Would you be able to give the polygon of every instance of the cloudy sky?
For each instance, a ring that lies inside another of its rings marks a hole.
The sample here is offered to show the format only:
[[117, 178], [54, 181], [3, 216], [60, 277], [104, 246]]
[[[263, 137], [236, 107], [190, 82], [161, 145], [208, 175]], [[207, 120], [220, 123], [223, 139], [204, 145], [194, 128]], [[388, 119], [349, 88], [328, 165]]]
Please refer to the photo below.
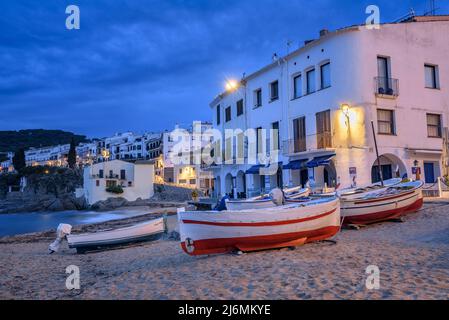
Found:
[[[97, 138], [129, 129], [138, 132], [171, 129], [177, 123], [185, 126], [195, 120], [209, 120], [212, 115], [207, 104], [223, 89], [226, 78], [240, 78], [244, 72], [252, 72], [270, 62], [273, 53], [286, 54], [288, 41], [293, 41], [293, 49], [305, 40], [317, 37], [319, 30], [324, 28], [333, 29], [364, 22], [366, 18], [365, 9], [370, 3], [380, 6], [382, 22], [395, 20], [405, 14], [413, 7], [418, 14], [428, 10], [428, 0], [373, 1], [339, 0], [126, 0], [0, 0], [0, 130], [12, 130], [32, 128], [63, 129]], [[79, 5], [81, 13], [81, 30], [66, 30], [66, 7], [71, 4]], [[439, 13], [449, 13], [449, 1], [436, 0]]]

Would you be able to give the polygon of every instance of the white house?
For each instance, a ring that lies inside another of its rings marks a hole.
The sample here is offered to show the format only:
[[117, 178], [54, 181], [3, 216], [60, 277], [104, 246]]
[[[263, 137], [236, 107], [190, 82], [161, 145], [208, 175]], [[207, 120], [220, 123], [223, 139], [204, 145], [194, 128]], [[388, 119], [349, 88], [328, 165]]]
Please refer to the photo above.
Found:
[[[259, 194], [278, 186], [295, 186], [303, 184], [313, 177], [319, 187], [349, 186], [366, 184], [380, 179], [371, 124], [373, 120], [384, 179], [399, 176], [419, 177], [431, 185], [440, 176], [448, 173], [447, 134], [449, 110], [449, 40], [449, 16], [412, 17], [406, 21], [381, 25], [379, 29], [370, 29], [365, 26], [354, 26], [331, 32], [322, 30], [318, 39], [309, 41], [286, 57], [277, 58], [269, 65], [231, 85], [210, 104], [214, 127], [222, 132], [223, 139], [216, 141], [216, 160], [227, 160], [226, 165], [213, 166], [217, 196], [228, 193], [243, 196]], [[261, 169], [267, 164], [261, 162], [237, 164], [235, 160], [243, 157], [248, 160], [247, 152], [252, 143], [243, 135], [223, 142], [225, 129], [256, 129], [258, 152], [265, 155], [264, 141], [280, 150], [278, 173], [266, 177]], [[262, 129], [279, 129], [279, 136], [263, 136]]]
[[[138, 199], [150, 199], [154, 194], [153, 186], [154, 174], [154, 166], [152, 162], [144, 161], [137, 161], [134, 163], [117, 160], [112, 160], [91, 165], [84, 169], [84, 196], [89, 204], [93, 204], [99, 201], [107, 200], [108, 198], [119, 197], [124, 198], [129, 201], [134, 201]], [[121, 186], [123, 193], [114, 193], [113, 190]]]

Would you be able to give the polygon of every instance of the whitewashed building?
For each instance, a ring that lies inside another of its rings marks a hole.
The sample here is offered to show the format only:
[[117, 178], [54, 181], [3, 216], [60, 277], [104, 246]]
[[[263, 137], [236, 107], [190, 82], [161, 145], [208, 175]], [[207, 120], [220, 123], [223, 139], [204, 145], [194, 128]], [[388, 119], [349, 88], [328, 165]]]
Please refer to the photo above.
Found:
[[69, 152], [70, 148], [70, 144], [63, 144], [65, 145], [60, 145], [44, 147], [40, 148], [31, 148], [25, 152], [25, 159], [27, 166], [39, 166], [37, 165], [46, 166], [63, 166], [67, 165], [67, 156]]
[[[205, 191], [213, 189], [213, 175], [211, 171], [205, 170], [204, 166], [201, 162], [197, 163], [194, 160], [195, 154], [199, 154], [201, 159], [201, 150], [205, 147], [209, 146], [211, 141], [203, 139], [205, 134], [212, 129], [212, 124], [208, 122], [196, 122], [193, 126], [187, 129], [183, 129], [177, 126], [175, 132], [179, 130], [184, 131], [187, 135], [182, 138], [187, 140], [181, 142], [180, 137], [173, 136], [173, 132], [165, 132], [163, 135], [163, 146], [164, 178], [165, 182]], [[174, 158], [181, 158], [185, 157], [181, 163]], [[194, 151], [196, 145], [199, 149]], [[193, 128], [197, 125], [197, 129]], [[180, 148], [180, 142], [182, 145]]]
[[[154, 166], [152, 162], [146, 161], [137, 161], [134, 163], [117, 160], [112, 160], [94, 164], [84, 168], [84, 180], [83, 193], [88, 203], [93, 204], [99, 201], [103, 201], [109, 198], [119, 197], [130, 201], [134, 201], [140, 198], [144, 200], [151, 198], [154, 194], [153, 184], [154, 178]], [[123, 191], [122, 193], [114, 193], [113, 190], [119, 186]]]
[[439, 176], [447, 174], [448, 159], [446, 138], [449, 112], [449, 62], [449, 16], [413, 17], [400, 23], [382, 24], [379, 29], [369, 29], [365, 26], [354, 26], [331, 32], [322, 30], [318, 39], [309, 41], [286, 57], [277, 58], [269, 65], [246, 77], [216, 98], [210, 105], [213, 116], [213, 126], [223, 132], [227, 129], [279, 129], [279, 138], [259, 135], [257, 143], [261, 154], [265, 152], [261, 144], [267, 140], [280, 150], [278, 174], [268, 176], [261, 175], [261, 163], [235, 164], [235, 159], [247, 152], [249, 143], [246, 139], [235, 138], [228, 142], [217, 141], [217, 160], [228, 160], [228, 164], [213, 167], [217, 195], [229, 194], [247, 196], [259, 194], [278, 186], [295, 186], [303, 184], [313, 177], [318, 188], [367, 184], [380, 179], [371, 124], [373, 120], [378, 143], [383, 179], [399, 176], [419, 177], [431, 185]]

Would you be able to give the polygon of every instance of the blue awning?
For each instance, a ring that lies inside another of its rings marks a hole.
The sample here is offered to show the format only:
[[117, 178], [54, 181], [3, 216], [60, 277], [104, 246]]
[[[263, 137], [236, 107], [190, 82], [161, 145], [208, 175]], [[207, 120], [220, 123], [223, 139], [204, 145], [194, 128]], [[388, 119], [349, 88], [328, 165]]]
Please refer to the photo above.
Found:
[[256, 165], [254, 166], [253, 166], [245, 172], [247, 173], [245, 174], [259, 174], [260, 170], [263, 166], [264, 165]]
[[306, 167], [306, 162], [307, 164], [308, 159], [300, 159], [302, 160], [298, 160], [292, 161], [286, 165], [283, 166], [283, 169], [288, 170], [299, 170]]
[[309, 168], [313, 168], [322, 166], [329, 165], [332, 158], [336, 156], [336, 154], [331, 154], [331, 155], [316, 157], [312, 160], [307, 163], [307, 167]]

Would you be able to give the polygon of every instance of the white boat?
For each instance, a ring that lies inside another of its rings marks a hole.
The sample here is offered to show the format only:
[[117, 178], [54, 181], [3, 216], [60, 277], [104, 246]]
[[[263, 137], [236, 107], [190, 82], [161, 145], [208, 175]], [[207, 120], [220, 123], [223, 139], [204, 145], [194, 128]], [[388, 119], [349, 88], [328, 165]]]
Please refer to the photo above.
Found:
[[301, 203], [296, 203], [270, 208], [245, 210], [241, 211], [179, 212], [178, 217], [182, 249], [188, 254], [193, 256], [200, 255], [226, 253], [236, 250], [249, 251], [298, 246], [309, 242], [323, 240], [333, 237], [340, 229], [340, 203], [337, 197], [319, 199]]
[[341, 195], [341, 213], [344, 224], [364, 225], [398, 218], [408, 213], [417, 211], [423, 206], [423, 201], [422, 188], [424, 184], [421, 180], [396, 184], [389, 187], [377, 189], [373, 191], [363, 192], [359, 193], [355, 192]]
[[155, 240], [159, 238], [165, 231], [165, 226], [164, 217], [147, 222], [124, 228], [112, 230], [108, 230], [91, 233], [72, 235], [68, 235], [67, 237], [69, 248], [76, 248], [78, 253], [82, 253], [89, 251], [103, 249], [109, 247], [133, 243]]
[[403, 179], [399, 178], [391, 178], [393, 179], [385, 180], [383, 186], [382, 186], [380, 182], [367, 185], [355, 188], [348, 188], [339, 190], [335, 192], [338, 196], [343, 197], [341, 196], [348, 197], [354, 195], [360, 194], [380, 189], [397, 185], [401, 183]]
[[[232, 200], [226, 199], [226, 206], [227, 210], [232, 211], [244, 210], [253, 209], [259, 209], [276, 207], [276, 204], [274, 203], [269, 195], [264, 195], [266, 196], [262, 196], [244, 200]], [[297, 188], [284, 189], [284, 194], [286, 198], [295, 199], [308, 196], [311, 191], [307, 188], [295, 187]]]

